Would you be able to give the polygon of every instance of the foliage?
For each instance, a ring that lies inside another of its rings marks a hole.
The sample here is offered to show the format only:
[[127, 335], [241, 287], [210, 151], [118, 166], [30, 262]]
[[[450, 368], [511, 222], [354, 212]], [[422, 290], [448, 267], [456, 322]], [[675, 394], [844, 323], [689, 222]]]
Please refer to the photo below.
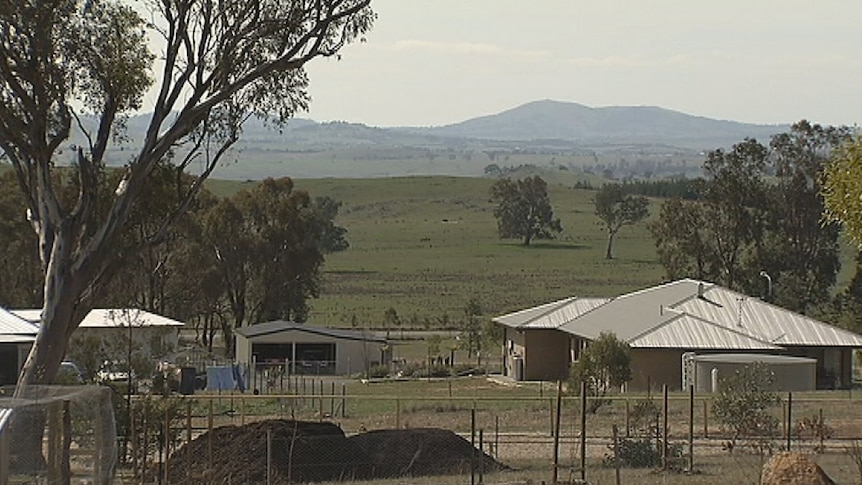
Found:
[[[619, 462], [620, 467], [629, 468], [649, 468], [661, 466], [662, 451], [655, 440], [647, 438], [637, 439], [623, 438], [619, 438], [617, 444], [617, 449], [616, 453], [619, 458]], [[668, 458], [679, 458], [683, 456], [683, 450], [681, 444], [669, 444], [668, 449]], [[607, 467], [614, 467], [616, 462], [613, 452], [613, 445], [608, 445], [612, 453], [606, 453], [602, 460], [602, 464]]]
[[739, 439], [751, 439], [758, 442], [771, 440], [776, 435], [779, 423], [777, 418], [771, 413], [771, 408], [781, 401], [776, 392], [769, 390], [775, 377], [770, 369], [763, 363], [756, 362], [736, 371], [733, 375], [721, 378], [719, 382], [719, 392], [712, 404], [713, 411], [718, 421], [731, 437], [728, 449], [732, 451]]
[[521, 238], [525, 246], [529, 246], [533, 239], [548, 239], [553, 238], [555, 234], [562, 231], [562, 227], [558, 218], [554, 218], [547, 190], [547, 183], [537, 175], [514, 181], [508, 178], [498, 180], [491, 188], [491, 199], [496, 205], [494, 212], [497, 221], [498, 231], [500, 238]]
[[[106, 292], [111, 281], [132, 253], [164, 240], [171, 225], [189, 208], [201, 185], [239, 137], [244, 122], [253, 115], [281, 125], [308, 103], [306, 63], [320, 56], [335, 56], [347, 44], [360, 39], [371, 27], [375, 17], [367, 0], [328, 0], [309, 4], [271, 0], [205, 0], [193, 2], [146, 2], [148, 22], [133, 8], [118, 1], [56, 0], [52, 2], [7, 2], [0, 10], [0, 31], [6, 33], [0, 44], [0, 152], [12, 165], [25, 200], [41, 263], [43, 325], [22, 372], [18, 388], [51, 381], [68, 346], [68, 339], [87, 313]], [[114, 251], [155, 168], [166, 162], [179, 174], [194, 164], [199, 175], [153, 232], [125, 252]], [[153, 83], [156, 93], [145, 137], [126, 162], [114, 191], [100, 195], [98, 186], [106, 173], [106, 154], [123, 142], [125, 117], [141, 107], [143, 96]], [[73, 123], [84, 136], [71, 149], [73, 183], [63, 186], [56, 162], [73, 135]], [[150, 51], [151, 37], [162, 41], [158, 76], [150, 72], [156, 55]]]
[[821, 185], [821, 194], [824, 200], [825, 209], [824, 214], [827, 219], [834, 222], [840, 222], [846, 232], [862, 250], [862, 191], [862, 136], [857, 135], [854, 139], [848, 141], [838, 147], [825, 167], [820, 181]]
[[594, 397], [589, 402], [588, 408], [591, 413], [596, 413], [608, 400], [604, 399], [611, 389], [616, 388], [629, 381], [632, 376], [630, 366], [631, 362], [630, 351], [628, 344], [618, 339], [614, 333], [602, 332], [599, 337], [590, 343], [572, 366], [570, 378], [570, 385], [574, 388], [580, 388], [580, 383], [585, 382], [588, 396]]
[[379, 378], [384, 378], [389, 376], [390, 370], [388, 366], [384, 365], [376, 365], [370, 367], [367, 372], [367, 377], [372, 379]]
[[642, 196], [635, 196], [625, 193], [622, 184], [605, 184], [597, 192], [594, 199], [595, 213], [602, 221], [607, 229], [608, 241], [605, 259], [613, 259], [613, 244], [615, 236], [623, 226], [635, 224], [645, 219], [649, 214], [649, 200]]
[[629, 418], [629, 422], [630, 432], [637, 436], [651, 436], [654, 432], [656, 422], [661, 413], [659, 405], [651, 396], [646, 398], [637, 400], [630, 411]]
[[[805, 312], [828, 300], [839, 268], [837, 224], [822, 222], [823, 201], [818, 192], [820, 175], [831, 149], [848, 137], [847, 128], [823, 127], [803, 120], [793, 125], [788, 133], [774, 135], [768, 147], [749, 139], [735, 145], [729, 152], [714, 150], [708, 154], [704, 167], [707, 177], [699, 182], [697, 200], [688, 202], [675, 198], [664, 203], [657, 219], [649, 225], [661, 260], [670, 278], [693, 277], [718, 283], [729, 288], [757, 295], [791, 310]], [[771, 284], [764, 280], [764, 274], [769, 276]]]

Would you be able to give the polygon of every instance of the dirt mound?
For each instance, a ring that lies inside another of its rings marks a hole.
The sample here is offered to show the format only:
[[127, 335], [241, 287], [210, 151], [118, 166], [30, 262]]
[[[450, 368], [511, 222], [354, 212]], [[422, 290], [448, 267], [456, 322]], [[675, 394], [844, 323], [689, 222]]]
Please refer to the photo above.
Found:
[[804, 455], [791, 452], [774, 455], [764, 466], [761, 476], [761, 485], [831, 485], [835, 484], [815, 462]]
[[[368, 476], [368, 457], [345, 437], [342, 430], [334, 424], [285, 420], [269, 420], [241, 426], [227, 426], [214, 429], [211, 441], [208, 432], [173, 453], [168, 464], [172, 483], [185, 484], [198, 484], [203, 479], [212, 483], [267, 483], [267, 457], [271, 455], [270, 484], [343, 480]], [[267, 430], [271, 440], [271, 448], [267, 450]], [[212, 443], [212, 459], [208, 458], [210, 442]]]
[[459, 474], [470, 473], [471, 460], [475, 460], [476, 471], [482, 465], [485, 472], [499, 471], [506, 468], [484, 452], [480, 457], [478, 450], [471, 445], [469, 441], [448, 430], [429, 428], [418, 428], [401, 430], [379, 430], [367, 432], [350, 437], [349, 441], [369, 456], [373, 465], [372, 473], [377, 478], [411, 475], [415, 476], [432, 475]]
[[[267, 483], [267, 456], [271, 456], [269, 483], [275, 484], [381, 478], [403, 476], [443, 475], [469, 473], [472, 459], [487, 472], [502, 470], [504, 466], [485, 454], [480, 457], [478, 451], [465, 439], [448, 430], [434, 429], [378, 430], [347, 438], [336, 424], [285, 420], [269, 420], [241, 426], [223, 426], [202, 435], [173, 453], [168, 462], [171, 483], [186, 485], [202, 483]], [[267, 448], [267, 434], [272, 442]]]

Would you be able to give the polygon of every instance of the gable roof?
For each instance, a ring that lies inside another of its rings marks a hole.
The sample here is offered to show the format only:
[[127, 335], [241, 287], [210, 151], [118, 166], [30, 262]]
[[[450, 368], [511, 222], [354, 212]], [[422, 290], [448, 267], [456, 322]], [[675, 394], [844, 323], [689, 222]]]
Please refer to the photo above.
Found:
[[[130, 324], [135, 327], [182, 327], [184, 323], [161, 315], [138, 309], [92, 309], [78, 326], [82, 328], [101, 328], [128, 327]], [[37, 325], [41, 318], [41, 309], [24, 309], [22, 310], [13, 310], [12, 313]]]
[[256, 324], [236, 329], [235, 333], [251, 339], [255, 337], [279, 333], [295, 331], [349, 340], [372, 341], [385, 343], [387, 339], [373, 335], [361, 332], [308, 325], [281, 320], [274, 321]]
[[[495, 322], [515, 328], [552, 328], [590, 340], [597, 338], [603, 332], [611, 332], [634, 347], [659, 348], [774, 350], [789, 346], [862, 347], [862, 336], [711, 283], [692, 279], [683, 279], [615, 297], [589, 308], [573, 306], [574, 298], [559, 301], [558, 305], [543, 312], [534, 312], [529, 309], [495, 318]], [[549, 314], [558, 315], [552, 322], [545, 317]]]
[[0, 343], [24, 343], [34, 341], [39, 328], [30, 322], [0, 307]]

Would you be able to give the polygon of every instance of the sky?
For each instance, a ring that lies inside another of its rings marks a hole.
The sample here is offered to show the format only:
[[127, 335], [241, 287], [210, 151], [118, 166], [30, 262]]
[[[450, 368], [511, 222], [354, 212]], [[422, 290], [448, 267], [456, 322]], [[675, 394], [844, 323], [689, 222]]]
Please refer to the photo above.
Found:
[[791, 123], [803, 118], [825, 124], [862, 125], [862, 31], [857, 24], [862, 17], [862, 1], [856, 0], [626, 0], [371, 0], [378, 18], [366, 41], [345, 47], [341, 60], [317, 59], [308, 65], [312, 102], [309, 112], [299, 115], [319, 121], [350, 121], [375, 126], [439, 126], [503, 111], [531, 101], [549, 99], [593, 106], [657, 106], [699, 116], [752, 123]]

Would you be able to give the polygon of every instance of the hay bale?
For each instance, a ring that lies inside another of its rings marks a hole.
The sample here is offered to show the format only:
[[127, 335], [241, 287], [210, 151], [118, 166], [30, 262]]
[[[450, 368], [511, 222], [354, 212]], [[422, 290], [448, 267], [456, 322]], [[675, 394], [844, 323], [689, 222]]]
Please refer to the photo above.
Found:
[[830, 479], [815, 461], [800, 453], [784, 452], [773, 456], [763, 467], [761, 475], [761, 485], [835, 485], [834, 481]]

